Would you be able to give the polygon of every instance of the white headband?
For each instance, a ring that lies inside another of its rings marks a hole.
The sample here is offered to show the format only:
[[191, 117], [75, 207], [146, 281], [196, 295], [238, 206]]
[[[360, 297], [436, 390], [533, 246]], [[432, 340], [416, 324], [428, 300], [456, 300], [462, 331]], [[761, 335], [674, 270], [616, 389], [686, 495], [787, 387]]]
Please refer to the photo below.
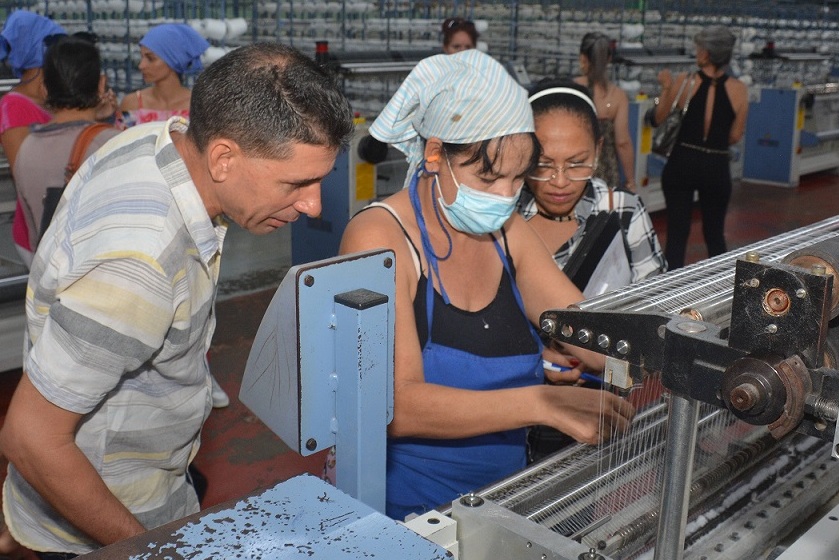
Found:
[[555, 87], [543, 90], [529, 97], [529, 101], [531, 104], [536, 100], [548, 95], [555, 94], [568, 94], [576, 96], [584, 101], [589, 105], [596, 116], [597, 116], [597, 111], [592, 99], [577, 89], [566, 87]]

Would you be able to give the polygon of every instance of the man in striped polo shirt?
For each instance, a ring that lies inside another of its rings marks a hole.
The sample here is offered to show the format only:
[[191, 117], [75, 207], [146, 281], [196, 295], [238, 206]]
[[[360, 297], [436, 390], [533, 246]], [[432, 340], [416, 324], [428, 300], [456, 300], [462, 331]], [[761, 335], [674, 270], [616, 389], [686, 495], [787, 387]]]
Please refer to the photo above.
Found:
[[211, 382], [205, 357], [215, 325], [213, 307], [227, 218], [256, 234], [270, 232], [304, 215], [320, 214], [320, 184], [353, 131], [351, 110], [332, 78], [306, 56], [280, 44], [259, 44], [237, 49], [211, 65], [195, 82], [188, 122], [178, 117], [129, 129], [109, 142], [85, 163], [70, 183], [35, 257], [27, 290], [24, 374], [12, 400], [0, 437], [0, 446], [11, 463], [3, 491], [5, 519], [12, 537], [44, 558], [67, 558], [115, 542], [199, 510], [198, 499], [185, 474], [198, 449], [200, 430], [211, 409]]

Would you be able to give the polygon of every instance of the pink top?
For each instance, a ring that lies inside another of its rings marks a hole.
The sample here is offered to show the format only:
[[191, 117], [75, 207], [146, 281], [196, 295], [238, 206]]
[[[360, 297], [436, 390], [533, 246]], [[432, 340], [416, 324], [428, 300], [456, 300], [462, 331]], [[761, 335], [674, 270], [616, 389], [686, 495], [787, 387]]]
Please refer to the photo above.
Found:
[[27, 96], [12, 91], [7, 93], [0, 98], [0, 134], [1, 134], [12, 128], [25, 126], [27, 127], [33, 124], [46, 124], [51, 118], [51, 114], [38, 105]]
[[181, 116], [185, 118], [189, 117], [189, 109], [172, 110], [164, 109], [153, 109], [143, 108], [141, 93], [138, 89], [136, 93], [138, 101], [138, 108], [124, 113], [125, 117], [123, 122], [125, 127], [127, 127], [150, 122], [165, 121], [174, 116]]
[[[12, 91], [7, 93], [0, 98], [0, 135], [10, 129], [38, 124], [45, 124], [51, 120], [51, 114], [38, 105], [27, 96]], [[18, 197], [12, 225], [12, 237], [15, 244], [28, 251], [32, 250], [28, 231], [19, 197]]]

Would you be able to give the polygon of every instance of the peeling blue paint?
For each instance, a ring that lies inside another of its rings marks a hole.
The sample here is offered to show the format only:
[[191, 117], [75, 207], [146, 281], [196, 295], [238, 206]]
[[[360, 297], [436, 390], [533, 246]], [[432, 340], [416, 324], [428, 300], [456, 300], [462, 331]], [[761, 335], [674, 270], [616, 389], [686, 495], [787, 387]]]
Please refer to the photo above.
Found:
[[171, 534], [170, 542], [149, 542], [144, 548], [149, 551], [130, 556], [130, 560], [190, 559], [250, 559], [317, 558], [335, 560], [368, 558], [441, 560], [449, 558], [446, 551], [361, 502], [353, 499], [327, 483], [310, 475], [300, 475], [280, 484], [258, 495], [241, 500], [229, 508], [201, 516], [195, 522], [188, 522]]

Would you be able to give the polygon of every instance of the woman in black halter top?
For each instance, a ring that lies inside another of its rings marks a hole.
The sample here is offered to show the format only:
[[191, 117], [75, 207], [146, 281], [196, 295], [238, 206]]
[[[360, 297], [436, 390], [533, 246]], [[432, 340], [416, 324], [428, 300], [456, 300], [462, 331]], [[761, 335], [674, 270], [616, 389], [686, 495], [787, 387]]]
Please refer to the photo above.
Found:
[[667, 208], [667, 235], [665, 254], [669, 269], [681, 268], [685, 263], [685, 252], [691, 225], [694, 193], [698, 192], [705, 241], [710, 258], [727, 251], [724, 233], [724, 222], [731, 191], [731, 179], [728, 147], [740, 140], [744, 132], [748, 105], [747, 86], [726, 74], [735, 41], [734, 35], [724, 26], [712, 26], [698, 33], [695, 38], [698, 71], [679, 75], [674, 79], [667, 69], [659, 74], [662, 92], [655, 116], [656, 122], [662, 122], [684, 80], [689, 80], [678, 106], [688, 105], [676, 144], [662, 172], [662, 186]]

